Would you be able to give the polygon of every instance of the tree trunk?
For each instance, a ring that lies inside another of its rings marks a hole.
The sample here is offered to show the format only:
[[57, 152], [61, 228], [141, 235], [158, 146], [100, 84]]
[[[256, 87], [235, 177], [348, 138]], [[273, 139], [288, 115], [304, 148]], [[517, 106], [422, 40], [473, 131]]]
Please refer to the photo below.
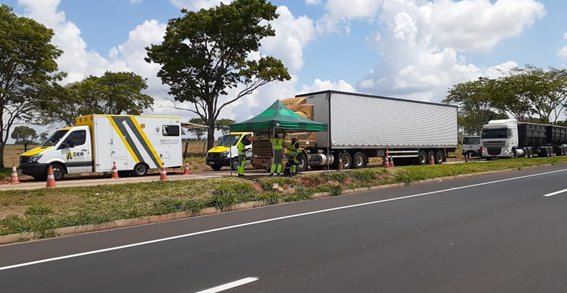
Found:
[[207, 131], [207, 150], [213, 148], [215, 139], [214, 136], [215, 129], [214, 128], [214, 119], [211, 124], [210, 121], [208, 125], [209, 127]]
[[0, 169], [1, 169], [5, 168], [4, 161], [4, 157], [5, 143], [1, 142], [0, 143]]

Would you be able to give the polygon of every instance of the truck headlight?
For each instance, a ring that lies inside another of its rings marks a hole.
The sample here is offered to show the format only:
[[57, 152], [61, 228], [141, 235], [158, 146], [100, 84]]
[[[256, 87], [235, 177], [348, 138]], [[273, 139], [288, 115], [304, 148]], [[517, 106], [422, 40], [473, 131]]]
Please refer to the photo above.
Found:
[[39, 160], [42, 156], [42, 154], [35, 154], [37, 155], [30, 156], [29, 161], [30, 163], [34, 163], [38, 161], [39, 161]]
[[229, 155], [229, 151], [226, 151], [222, 153], [221, 152], [220, 157], [224, 158], [228, 156]]

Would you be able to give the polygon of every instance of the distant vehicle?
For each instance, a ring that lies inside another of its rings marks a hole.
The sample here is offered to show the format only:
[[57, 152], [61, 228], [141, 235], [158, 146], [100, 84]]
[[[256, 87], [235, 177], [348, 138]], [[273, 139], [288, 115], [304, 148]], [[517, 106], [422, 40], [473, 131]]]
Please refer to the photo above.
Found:
[[536, 155], [540, 157], [548, 157], [554, 155], [561, 156], [567, 153], [566, 148], [564, 144], [567, 143], [567, 127], [553, 125], [519, 122], [515, 119], [505, 119], [501, 120], [492, 120], [483, 126], [481, 138], [482, 153], [482, 157], [488, 160], [495, 158], [507, 158], [526, 157], [530, 158]]
[[182, 152], [180, 117], [156, 116], [107, 115], [92, 115], [75, 118], [75, 126], [59, 129], [55, 132], [39, 147], [24, 153], [20, 157], [19, 168], [22, 174], [33, 176], [37, 180], [43, 180], [47, 177], [48, 165], [52, 166], [54, 178], [59, 181], [66, 174], [96, 172], [111, 172], [115, 164], [118, 171], [124, 173], [131, 173], [136, 176], [142, 176], [147, 174], [148, 169], [181, 167], [183, 163]]
[[[314, 121], [327, 123], [329, 132], [290, 133], [283, 145], [289, 144], [292, 138], [297, 138], [300, 144], [298, 173], [310, 167], [316, 169], [324, 168], [327, 164], [336, 169], [342, 160], [344, 169], [365, 167], [368, 163], [369, 158], [391, 156], [396, 162], [403, 161], [410, 164], [428, 165], [432, 157], [436, 165], [446, 161], [447, 154], [456, 150], [458, 142], [457, 107], [449, 105], [328, 90], [298, 95], [294, 98], [286, 99], [280, 101], [300, 116]], [[256, 168], [268, 168], [271, 153], [271, 145], [268, 138], [269, 133], [255, 133], [252, 164]]]
[[479, 136], [466, 136], [463, 138], [462, 149], [462, 153], [463, 155], [476, 156], [480, 156], [481, 154], [481, 137]]
[[238, 167], [238, 152], [237, 145], [241, 140], [246, 138], [244, 142], [247, 152], [247, 160], [250, 160], [252, 153], [252, 145], [247, 138], [253, 135], [251, 132], [233, 132], [224, 135], [218, 143], [216, 147], [212, 148], [207, 152], [206, 159], [206, 164], [210, 166], [214, 170], [220, 170], [224, 166], [230, 166], [235, 171]]

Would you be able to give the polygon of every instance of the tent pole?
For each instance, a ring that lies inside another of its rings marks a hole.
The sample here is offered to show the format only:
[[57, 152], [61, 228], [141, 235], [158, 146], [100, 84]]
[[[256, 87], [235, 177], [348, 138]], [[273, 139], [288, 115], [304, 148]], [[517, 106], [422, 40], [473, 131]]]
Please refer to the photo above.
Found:
[[230, 175], [232, 178], [232, 151], [231, 153], [232, 149], [232, 145], [231, 138], [232, 136], [229, 135], [229, 165]]
[[[275, 154], [275, 150], [273, 146], [273, 144], [271, 144], [272, 150], [272, 156], [271, 163], [273, 166], [274, 162]], [[272, 139], [275, 139], [275, 126], [273, 129], [272, 135]], [[275, 176], [275, 172], [271, 174], [273, 175], [271, 176]], [[271, 169], [271, 166], [270, 167]]]

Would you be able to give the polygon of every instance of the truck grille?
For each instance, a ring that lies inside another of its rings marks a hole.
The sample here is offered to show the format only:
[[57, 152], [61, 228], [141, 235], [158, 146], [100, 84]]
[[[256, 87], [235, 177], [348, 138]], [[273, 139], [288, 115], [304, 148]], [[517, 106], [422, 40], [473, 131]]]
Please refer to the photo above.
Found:
[[497, 156], [495, 155], [500, 155], [501, 151], [501, 148], [497, 148], [489, 147], [488, 149], [487, 147], [488, 154], [490, 155]]
[[23, 164], [28, 163], [29, 161], [29, 156], [21, 156], [20, 159], [20, 165]]
[[505, 146], [505, 141], [483, 141], [483, 146], [488, 148], [492, 147], [493, 148], [500, 148]]
[[221, 153], [209, 153], [211, 152], [207, 153], [207, 158], [214, 158], [219, 157]]

